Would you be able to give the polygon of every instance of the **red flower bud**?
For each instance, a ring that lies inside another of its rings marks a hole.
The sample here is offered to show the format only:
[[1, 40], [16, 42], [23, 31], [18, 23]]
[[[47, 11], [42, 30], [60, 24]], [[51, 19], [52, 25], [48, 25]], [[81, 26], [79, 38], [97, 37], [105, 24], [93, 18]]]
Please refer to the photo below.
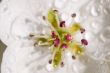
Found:
[[60, 39], [56, 38], [53, 43], [54, 43], [54, 46], [57, 47], [60, 43]]
[[68, 33], [65, 37], [66, 41], [71, 41], [72, 40], [72, 36], [69, 34]]
[[67, 48], [67, 44], [62, 44], [61, 47], [62, 48], [64, 49]]

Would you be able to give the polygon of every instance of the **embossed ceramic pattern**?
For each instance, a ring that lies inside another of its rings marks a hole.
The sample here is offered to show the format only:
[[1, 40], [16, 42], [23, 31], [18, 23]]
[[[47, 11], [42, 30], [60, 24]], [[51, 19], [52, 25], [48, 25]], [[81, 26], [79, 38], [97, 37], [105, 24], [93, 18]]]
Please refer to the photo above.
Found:
[[[108, 63], [110, 60], [110, 33], [110, 0], [68, 0], [20, 0], [3, 0], [0, 4], [0, 39], [8, 46], [3, 56], [2, 64], [1, 69], [1, 73], [62, 73], [68, 73], [66, 72], [73, 73], [110, 73], [109, 69], [110, 67]], [[72, 60], [71, 55], [70, 53], [64, 53], [64, 57], [65, 65], [63, 68], [56, 69], [55, 71], [48, 71], [51, 70], [48, 64], [48, 60], [50, 56], [50, 53], [47, 49], [47, 47], [43, 48], [39, 47], [36, 48], [32, 46], [33, 42], [29, 40], [28, 35], [31, 33], [42, 33], [44, 34], [49, 32], [48, 25], [42, 20], [42, 16], [45, 15], [49, 8], [51, 8], [52, 7], [56, 8], [59, 12], [61, 20], [66, 20], [66, 26], [68, 26], [73, 22], [80, 22], [81, 24], [86, 30], [86, 31], [82, 38], [79, 33], [75, 36], [75, 40], [79, 41], [81, 40], [79, 39], [84, 38], [88, 40], [88, 45], [85, 49], [85, 54], [78, 59], [74, 60]], [[72, 13], [76, 13], [76, 18], [73, 19], [71, 16]]]

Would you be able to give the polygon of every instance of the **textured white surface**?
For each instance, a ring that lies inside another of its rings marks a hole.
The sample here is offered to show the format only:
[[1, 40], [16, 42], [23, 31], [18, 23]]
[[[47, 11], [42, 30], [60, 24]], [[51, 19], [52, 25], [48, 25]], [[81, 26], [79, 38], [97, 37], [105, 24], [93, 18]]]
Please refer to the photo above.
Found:
[[[7, 0], [3, 0], [3, 1], [0, 5], [0, 39], [8, 46], [3, 56], [2, 66], [1, 71], [2, 69], [2, 73], [48, 73], [46, 69], [46, 64], [47, 66], [49, 55], [50, 57], [50, 52], [47, 50], [43, 48], [34, 48], [32, 45], [33, 42], [28, 40], [27, 37], [30, 33], [34, 33], [34, 32], [38, 33], [45, 32], [44, 27], [45, 22], [42, 21], [42, 15], [45, 15], [45, 12], [53, 5], [55, 6], [61, 16], [62, 20], [66, 20], [67, 27], [70, 23], [75, 22], [80, 22], [82, 25], [86, 30], [84, 37], [88, 40], [89, 44], [86, 48], [85, 51], [85, 56], [80, 59], [73, 61], [70, 57], [65, 54], [65, 63], [66, 63], [64, 67], [50, 73], [68, 73], [66, 72], [73, 73], [110, 73], [108, 64], [107, 63], [110, 59], [110, 32], [110, 0], [81, 0], [54, 0]], [[70, 18], [72, 13], [76, 13], [77, 17], [74, 19]], [[82, 37], [77, 37], [80, 38]]]

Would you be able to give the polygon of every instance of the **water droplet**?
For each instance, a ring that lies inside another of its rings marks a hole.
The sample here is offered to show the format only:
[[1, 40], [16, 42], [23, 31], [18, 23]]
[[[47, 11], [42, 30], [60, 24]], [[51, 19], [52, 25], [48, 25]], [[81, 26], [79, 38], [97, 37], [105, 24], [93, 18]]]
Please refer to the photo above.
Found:
[[99, 11], [98, 10], [94, 5], [91, 9], [91, 14], [94, 16], [98, 16], [99, 15]]
[[101, 30], [103, 26], [102, 24], [101, 26], [101, 22], [95, 21], [94, 22], [93, 21], [91, 25], [92, 27], [92, 31], [96, 34], [98, 34]]
[[37, 70], [42, 70], [43, 68], [43, 66], [42, 65], [38, 65]]
[[92, 27], [95, 29], [99, 28], [99, 26], [98, 22], [92, 22]]
[[93, 33], [88, 31], [88, 32], [85, 33], [85, 39], [89, 40], [87, 41], [89, 42], [94, 40], [95, 36]]
[[53, 71], [54, 69], [52, 65], [53, 64], [47, 64], [46, 67], [47, 71]]
[[104, 42], [109, 41], [110, 41], [110, 28], [106, 28], [108, 29], [103, 30], [102, 35], [101, 33], [100, 37]]

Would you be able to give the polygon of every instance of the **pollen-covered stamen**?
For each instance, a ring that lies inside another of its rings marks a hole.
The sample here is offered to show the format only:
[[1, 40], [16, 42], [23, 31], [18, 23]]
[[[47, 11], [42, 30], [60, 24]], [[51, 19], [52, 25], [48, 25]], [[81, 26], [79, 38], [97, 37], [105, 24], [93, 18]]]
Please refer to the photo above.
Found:
[[54, 46], [57, 47], [60, 43], [60, 39], [58, 38], [56, 38], [53, 42]]
[[65, 40], [69, 42], [70, 41], [72, 40], [72, 36], [69, 34], [68, 33], [65, 37]]
[[88, 45], [88, 41], [86, 39], [82, 39], [81, 42], [83, 45]]
[[65, 21], [61, 21], [60, 23], [60, 27], [65, 27]]
[[85, 29], [84, 28], [80, 28], [81, 33], [84, 33], [85, 31]]
[[67, 48], [68, 47], [67, 44], [62, 44], [61, 47], [63, 49]]

